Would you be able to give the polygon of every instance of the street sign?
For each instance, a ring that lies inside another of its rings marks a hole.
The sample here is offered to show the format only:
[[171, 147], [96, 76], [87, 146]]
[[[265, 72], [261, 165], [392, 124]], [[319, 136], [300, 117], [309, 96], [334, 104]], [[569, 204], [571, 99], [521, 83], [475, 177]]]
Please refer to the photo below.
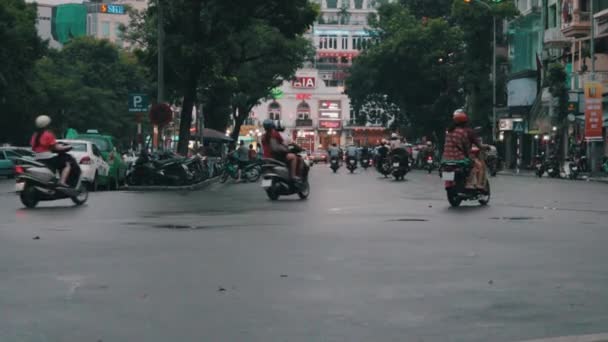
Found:
[[584, 89], [585, 93], [585, 139], [589, 141], [592, 140], [597, 140], [601, 141], [603, 137], [602, 131], [603, 127], [603, 108], [602, 104], [603, 92], [602, 84], [597, 82], [587, 82]]
[[514, 121], [513, 124], [513, 132], [516, 133], [524, 133], [525, 129], [524, 128], [524, 122], [522, 121]]
[[140, 93], [130, 93], [128, 94], [129, 100], [129, 112], [141, 113], [149, 111], [148, 110], [148, 97], [146, 94]]

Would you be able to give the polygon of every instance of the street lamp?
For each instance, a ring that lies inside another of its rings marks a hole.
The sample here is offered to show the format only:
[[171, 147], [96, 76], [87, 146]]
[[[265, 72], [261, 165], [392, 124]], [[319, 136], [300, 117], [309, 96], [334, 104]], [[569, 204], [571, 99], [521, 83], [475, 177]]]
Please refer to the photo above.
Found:
[[[496, 137], [496, 83], [497, 85], [496, 76], [497, 73], [496, 70], [496, 16], [493, 12], [492, 7], [488, 4], [480, 0], [464, 0], [465, 3], [470, 4], [471, 2], [475, 2], [482, 5], [488, 9], [492, 13], [493, 23], [493, 46], [492, 69], [492, 77], [493, 85], [492, 102], [492, 141], [495, 141]], [[493, 2], [498, 3], [503, 0], [493, 0]]]

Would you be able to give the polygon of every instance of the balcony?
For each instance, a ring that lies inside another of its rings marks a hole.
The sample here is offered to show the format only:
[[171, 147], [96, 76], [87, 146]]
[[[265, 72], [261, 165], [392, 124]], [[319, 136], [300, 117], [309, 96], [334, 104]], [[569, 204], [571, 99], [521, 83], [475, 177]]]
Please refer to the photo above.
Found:
[[575, 10], [573, 14], [569, 18], [569, 19], [562, 24], [562, 32], [565, 37], [570, 38], [578, 38], [587, 36], [590, 34], [591, 22], [590, 12], [583, 12]]
[[296, 119], [296, 127], [312, 127], [313, 125], [313, 120], [311, 119]]
[[561, 28], [554, 27], [556, 28], [550, 28], [544, 31], [544, 43], [546, 48], [562, 48], [567, 46], [571, 44], [570, 39], [566, 38], [562, 32]]

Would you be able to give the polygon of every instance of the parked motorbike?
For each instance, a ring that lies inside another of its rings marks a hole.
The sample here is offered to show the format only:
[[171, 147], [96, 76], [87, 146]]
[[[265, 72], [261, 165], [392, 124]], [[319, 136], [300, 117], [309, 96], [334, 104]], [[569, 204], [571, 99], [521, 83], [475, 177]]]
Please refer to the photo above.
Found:
[[538, 178], [541, 178], [545, 172], [545, 164], [543, 159], [544, 159], [543, 155], [539, 155], [541, 154], [537, 155], [536, 155], [534, 164], [535, 166], [535, 173]]
[[551, 156], [548, 160], [546, 160], [544, 164], [544, 168], [549, 176], [549, 177], [554, 178], [559, 178], [560, 176], [560, 167], [559, 162], [555, 156]]
[[189, 168], [185, 158], [176, 155], [164, 153], [163, 154], [151, 155], [146, 152], [142, 152], [132, 167], [127, 173], [127, 184], [132, 185], [185, 185], [194, 183], [195, 179], [195, 175]]
[[330, 161], [330, 167], [334, 173], [336, 173], [340, 166], [340, 163], [338, 158], [332, 157]]
[[603, 172], [608, 174], [608, 157], [604, 157], [603, 160], [601, 168]]
[[568, 168], [569, 172], [568, 173], [568, 178], [571, 180], [577, 180], [580, 172], [579, 164], [578, 161], [568, 158], [566, 161]]
[[477, 201], [482, 205], [486, 205], [489, 203], [491, 194], [489, 181], [486, 179], [486, 185], [484, 190], [466, 188], [466, 182], [472, 169], [472, 165], [456, 162], [444, 162], [441, 167], [441, 177], [444, 182], [448, 201], [452, 207], [458, 207], [464, 201]]
[[349, 170], [351, 174], [356, 170], [357, 166], [357, 162], [356, 158], [352, 157], [347, 157], [347, 162], [346, 160], [347, 165], [346, 166], [348, 170]]
[[393, 155], [391, 158], [392, 167], [391, 172], [395, 180], [404, 180], [405, 175], [410, 171], [410, 161], [407, 156], [399, 155]]
[[[239, 176], [239, 164], [237, 158], [230, 156], [223, 165], [223, 169], [220, 176], [220, 182], [224, 183], [230, 178], [237, 180]], [[248, 182], [257, 182], [262, 174], [262, 165], [261, 161], [254, 161], [245, 166], [241, 171], [241, 178]]]
[[184, 164], [189, 170], [193, 176], [193, 182], [197, 183], [209, 178], [210, 174], [209, 173], [209, 169], [206, 158], [197, 154], [193, 156], [184, 160]]
[[263, 175], [261, 186], [266, 192], [269, 199], [273, 201], [278, 200], [280, 196], [286, 196], [296, 194], [298, 195], [300, 199], [307, 199], [310, 193], [310, 187], [308, 179], [308, 175], [310, 168], [305, 164], [304, 164], [300, 182], [293, 181], [289, 176], [289, 170], [286, 164], [273, 159], [263, 159], [264, 164], [262, 165]]
[[20, 159], [18, 164], [15, 168], [17, 175], [15, 190], [24, 206], [28, 208], [34, 208], [41, 201], [52, 201], [62, 199], [71, 199], [74, 204], [81, 205], [87, 201], [88, 197], [88, 190], [81, 178], [81, 171], [77, 161], [70, 155], [64, 151], [65, 155], [70, 163], [71, 169], [67, 182], [69, 188], [62, 187], [58, 185], [59, 179], [58, 170], [53, 170], [43, 162], [24, 158]]

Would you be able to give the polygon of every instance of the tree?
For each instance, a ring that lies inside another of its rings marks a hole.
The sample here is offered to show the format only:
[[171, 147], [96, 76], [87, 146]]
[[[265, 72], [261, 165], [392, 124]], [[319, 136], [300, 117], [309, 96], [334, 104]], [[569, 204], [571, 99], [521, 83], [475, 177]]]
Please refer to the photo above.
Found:
[[461, 67], [462, 34], [458, 28], [452, 27], [444, 18], [434, 18], [422, 20], [416, 19], [406, 7], [401, 4], [389, 4], [379, 7], [377, 19], [373, 21], [373, 31], [378, 41], [356, 59], [351, 70], [351, 74], [347, 81], [347, 90], [355, 111], [359, 116], [369, 100], [369, 94], [382, 94], [399, 108], [399, 113], [396, 117], [394, 125], [400, 130], [416, 135], [442, 135], [445, 120], [461, 100], [459, 78]]
[[350, 22], [351, 14], [349, 10], [350, 9], [348, 3], [343, 1], [338, 13], [339, 21], [340, 25], [348, 25]]
[[[174, 0], [170, 1], [156, 0], [140, 18], [129, 32], [129, 38], [142, 44], [144, 59], [154, 69], [154, 61], [157, 54], [154, 28], [157, 18], [157, 7], [159, 3], [164, 8], [165, 18], [163, 27], [166, 33], [165, 58], [165, 70], [167, 83], [181, 100], [180, 131], [178, 150], [182, 155], [186, 153], [190, 136], [191, 114], [194, 103], [200, 99], [199, 92], [212, 93], [216, 83], [225, 86], [228, 79], [224, 73], [225, 70], [238, 70], [238, 67], [226, 67], [226, 59], [239, 50], [235, 38], [248, 31], [256, 24], [261, 22], [276, 30], [286, 37], [291, 39], [305, 32], [317, 16], [317, 8], [306, 0]], [[234, 59], [237, 63], [250, 61], [238, 58]], [[264, 56], [250, 56], [251, 60], [258, 59]]]
[[413, 15], [417, 18], [430, 17], [428, 18], [446, 17], [450, 15], [451, 7], [453, 0], [436, 0], [432, 1], [424, 0], [400, 0], [401, 4], [409, 9], [412, 15]]
[[0, 142], [7, 141], [22, 144], [26, 142], [27, 138], [33, 127], [32, 114], [28, 108], [29, 104], [27, 100], [31, 95], [32, 91], [28, 82], [36, 60], [42, 56], [46, 48], [46, 44], [38, 37], [36, 26], [37, 11], [35, 4], [26, 4], [24, 0], [2, 0], [0, 4], [0, 50], [0, 100]]
[[81, 37], [74, 39], [65, 45], [62, 50], [51, 50], [48, 55], [38, 61], [32, 81], [34, 92], [32, 103], [37, 112], [49, 114], [53, 120], [53, 126], [62, 132], [69, 128], [74, 128], [81, 131], [88, 129], [97, 129], [101, 132], [113, 135], [123, 139], [125, 143], [129, 142], [129, 137], [133, 137], [135, 130], [135, 117], [128, 112], [127, 103], [128, 93], [133, 91], [148, 92], [145, 79], [147, 71], [138, 65], [135, 58], [106, 40], [98, 40], [91, 37]]

